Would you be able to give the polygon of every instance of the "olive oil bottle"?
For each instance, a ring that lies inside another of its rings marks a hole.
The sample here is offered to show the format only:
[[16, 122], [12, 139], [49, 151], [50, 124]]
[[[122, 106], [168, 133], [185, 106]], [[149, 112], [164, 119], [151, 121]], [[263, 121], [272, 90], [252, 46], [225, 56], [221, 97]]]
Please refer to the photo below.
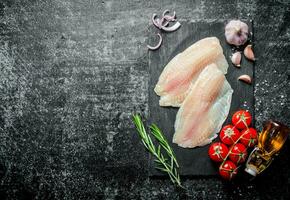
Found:
[[258, 146], [253, 150], [248, 159], [245, 170], [248, 173], [254, 176], [255, 176], [265, 170], [271, 163], [275, 155], [278, 155], [279, 150], [281, 149], [287, 138], [290, 131], [289, 128], [281, 123], [274, 121], [269, 121], [267, 122], [266, 122], [262, 131], [259, 135], [258, 144]]

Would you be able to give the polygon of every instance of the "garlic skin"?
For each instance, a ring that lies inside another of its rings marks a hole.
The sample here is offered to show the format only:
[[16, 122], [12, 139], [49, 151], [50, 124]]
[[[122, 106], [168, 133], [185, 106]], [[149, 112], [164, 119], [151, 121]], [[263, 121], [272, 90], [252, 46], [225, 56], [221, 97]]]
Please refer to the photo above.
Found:
[[230, 44], [232, 44], [237, 46], [244, 45], [248, 38], [249, 29], [247, 24], [239, 20], [232, 20], [226, 25], [225, 29], [225, 33], [226, 41]]
[[244, 54], [246, 58], [252, 61], [255, 61], [255, 58], [254, 53], [252, 47], [252, 45], [247, 45], [245, 49], [244, 50]]
[[237, 67], [240, 67], [241, 60], [242, 56], [241, 57], [241, 52], [238, 51], [234, 53], [233, 54], [231, 58], [232, 63]]
[[252, 80], [250, 76], [245, 74], [246, 75], [242, 75], [238, 77], [238, 80], [240, 80], [248, 84], [251, 84], [252, 82]]

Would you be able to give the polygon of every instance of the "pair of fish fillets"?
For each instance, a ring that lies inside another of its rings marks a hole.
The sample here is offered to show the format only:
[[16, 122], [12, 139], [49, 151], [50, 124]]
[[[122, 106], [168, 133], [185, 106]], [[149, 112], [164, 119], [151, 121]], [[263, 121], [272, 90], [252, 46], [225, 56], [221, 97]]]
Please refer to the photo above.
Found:
[[215, 37], [209, 37], [198, 41], [174, 57], [164, 68], [154, 89], [154, 90], [160, 97], [159, 106], [166, 106], [180, 107], [176, 117], [175, 126], [175, 133], [173, 137], [173, 142], [184, 148], [191, 148], [208, 144], [215, 138], [220, 130], [223, 123], [226, 119], [229, 112], [233, 90], [225, 77], [228, 68], [228, 64], [223, 53], [219, 40]]

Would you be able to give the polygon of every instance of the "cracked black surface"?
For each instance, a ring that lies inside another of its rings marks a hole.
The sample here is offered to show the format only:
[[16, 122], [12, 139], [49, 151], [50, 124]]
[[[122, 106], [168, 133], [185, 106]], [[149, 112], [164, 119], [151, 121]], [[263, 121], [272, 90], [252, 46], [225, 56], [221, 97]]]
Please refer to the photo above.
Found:
[[183, 179], [187, 192], [175, 189], [168, 179], [147, 178], [147, 155], [141, 143], [137, 142], [135, 133], [130, 117], [133, 112], [142, 112], [146, 119], [148, 112], [148, 85], [147, 30], [152, 13], [161, 12], [166, 9], [174, 9], [182, 20], [205, 20], [242, 18], [254, 20], [255, 34], [255, 50], [257, 58], [255, 73], [255, 106], [256, 126], [260, 131], [263, 121], [272, 118], [290, 125], [289, 99], [290, 73], [290, 1], [285, 0], [253, 1], [232, 1], [220, 0], [216, 1], [198, 0], [177, 2], [172, 0], [165, 1], [119, 0], [98, 1], [97, 0], [0, 0], [0, 163], [0, 199], [289, 199], [290, 172], [289, 167], [289, 139], [279, 156], [268, 170], [255, 180], [232, 183], [227, 183], [218, 178], [196, 177]]

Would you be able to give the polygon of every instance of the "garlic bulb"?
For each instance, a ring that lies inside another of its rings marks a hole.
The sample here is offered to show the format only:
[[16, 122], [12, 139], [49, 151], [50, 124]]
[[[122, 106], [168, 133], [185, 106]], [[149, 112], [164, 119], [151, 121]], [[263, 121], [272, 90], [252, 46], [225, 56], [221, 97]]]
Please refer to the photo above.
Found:
[[244, 54], [246, 58], [252, 61], [255, 61], [255, 58], [254, 53], [252, 47], [252, 45], [247, 45], [244, 50]]
[[248, 25], [245, 23], [239, 20], [232, 20], [226, 25], [225, 29], [225, 33], [226, 41], [230, 44], [232, 44], [238, 46], [245, 44], [246, 40], [247, 42], [248, 34]]
[[232, 63], [237, 67], [240, 67], [241, 59], [241, 52], [238, 51], [234, 53], [231, 58]]

